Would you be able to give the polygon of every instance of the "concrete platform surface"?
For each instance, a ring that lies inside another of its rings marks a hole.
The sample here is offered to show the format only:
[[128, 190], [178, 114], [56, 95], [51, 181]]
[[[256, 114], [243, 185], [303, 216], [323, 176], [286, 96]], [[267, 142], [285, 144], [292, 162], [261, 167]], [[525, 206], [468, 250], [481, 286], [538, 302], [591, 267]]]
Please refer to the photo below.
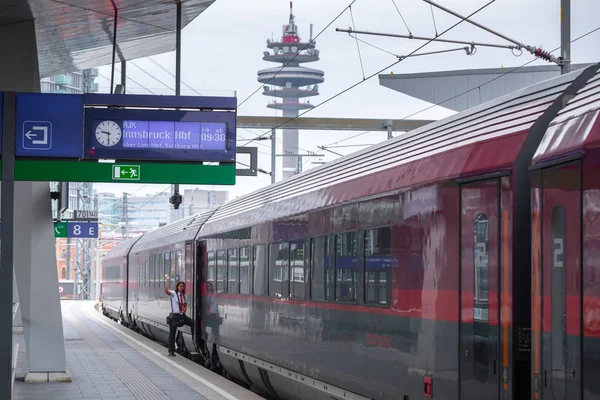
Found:
[[166, 348], [106, 318], [94, 308], [94, 302], [74, 301], [62, 301], [62, 308], [68, 373], [72, 381], [68, 383], [28, 383], [23, 380], [27, 374], [27, 359], [23, 334], [17, 335], [16, 339], [19, 344], [19, 354], [12, 400], [112, 400], [116, 399], [127, 400], [260, 400], [264, 398], [235, 384], [197, 364], [178, 355], [174, 358], [168, 357]]

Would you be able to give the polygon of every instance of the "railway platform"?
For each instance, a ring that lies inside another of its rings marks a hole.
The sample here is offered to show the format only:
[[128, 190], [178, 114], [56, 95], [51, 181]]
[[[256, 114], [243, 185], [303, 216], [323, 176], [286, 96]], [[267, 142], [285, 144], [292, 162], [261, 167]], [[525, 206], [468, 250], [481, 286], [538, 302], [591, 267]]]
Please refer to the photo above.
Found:
[[106, 318], [96, 310], [95, 302], [69, 301], [62, 301], [62, 308], [67, 367], [71, 379], [71, 383], [26, 383], [23, 378], [27, 372], [27, 361], [23, 335], [16, 335], [19, 347], [13, 396], [13, 400], [111, 400], [115, 399], [126, 400], [259, 400], [264, 398], [181, 356], [168, 357], [165, 347]]

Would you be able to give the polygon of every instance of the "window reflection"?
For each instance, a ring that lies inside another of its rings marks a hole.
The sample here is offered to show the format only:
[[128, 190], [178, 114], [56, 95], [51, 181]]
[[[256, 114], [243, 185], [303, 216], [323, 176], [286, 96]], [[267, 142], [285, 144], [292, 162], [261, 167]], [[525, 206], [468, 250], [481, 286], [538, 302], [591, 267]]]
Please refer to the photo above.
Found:
[[327, 300], [330, 298], [328, 281], [329, 282], [330, 271], [329, 266], [329, 241], [327, 236], [322, 236], [311, 239], [311, 264], [312, 268], [311, 279], [311, 298], [314, 300]]
[[474, 227], [474, 303], [473, 346], [474, 375], [475, 379], [482, 382], [486, 382], [488, 378], [488, 366], [489, 318], [488, 298], [489, 244], [489, 234], [488, 219], [485, 214], [480, 214], [475, 218]]
[[371, 230], [365, 232], [365, 302], [370, 304], [389, 305], [390, 281], [392, 260], [391, 247], [391, 227], [384, 227]]
[[266, 247], [263, 245], [258, 245], [253, 248], [253, 294], [259, 296], [266, 295], [266, 285], [267, 263]]
[[342, 234], [336, 235], [336, 257], [335, 261], [336, 275], [336, 301], [347, 302], [356, 302], [356, 278], [357, 256], [357, 236], [356, 232], [348, 232]]
[[215, 289], [216, 275], [216, 260], [214, 251], [207, 254], [207, 263], [208, 265], [206, 282], [207, 280], [207, 291], [212, 293]]
[[284, 289], [289, 283], [288, 260], [289, 262], [289, 246], [287, 242], [270, 245], [271, 257], [270, 256], [269, 271], [270, 280], [269, 289], [269, 294], [271, 297], [282, 298], [286, 297], [286, 293], [284, 293]]
[[238, 287], [238, 274], [239, 270], [238, 259], [238, 255], [237, 249], [229, 249], [228, 252], [228, 293], [233, 293], [235, 294], [239, 292]]
[[226, 256], [225, 251], [217, 251], [217, 283], [216, 287], [217, 289], [217, 293], [226, 293], [227, 268], [226, 261]]
[[304, 281], [305, 283], [304, 274], [304, 243], [291, 243], [290, 246], [290, 298], [304, 299]]
[[244, 247], [240, 249], [239, 259], [240, 293], [243, 294], [250, 294], [250, 247]]

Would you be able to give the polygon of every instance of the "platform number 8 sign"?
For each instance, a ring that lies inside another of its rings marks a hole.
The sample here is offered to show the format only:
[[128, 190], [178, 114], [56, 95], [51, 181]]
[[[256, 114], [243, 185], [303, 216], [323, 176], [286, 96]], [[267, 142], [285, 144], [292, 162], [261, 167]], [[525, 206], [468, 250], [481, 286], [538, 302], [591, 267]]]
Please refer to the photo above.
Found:
[[68, 230], [68, 237], [75, 238], [98, 238], [98, 222], [78, 222], [76, 223], [69, 223]]

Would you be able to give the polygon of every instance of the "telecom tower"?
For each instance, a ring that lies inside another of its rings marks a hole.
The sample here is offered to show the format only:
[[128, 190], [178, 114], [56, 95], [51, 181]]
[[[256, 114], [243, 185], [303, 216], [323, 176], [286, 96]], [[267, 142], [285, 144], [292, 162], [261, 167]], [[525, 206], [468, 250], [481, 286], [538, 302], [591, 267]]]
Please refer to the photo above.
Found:
[[[301, 98], [319, 95], [318, 84], [324, 82], [324, 72], [319, 70], [300, 66], [301, 63], [314, 62], [319, 60], [319, 52], [312, 41], [312, 24], [310, 31], [310, 41], [302, 42], [298, 34], [298, 28], [295, 23], [292, 2], [290, 2], [290, 10], [289, 23], [283, 26], [283, 34], [280, 41], [275, 41], [267, 38], [267, 47], [273, 51], [265, 51], [263, 60], [282, 64], [282, 66], [258, 71], [258, 81], [265, 84], [263, 95], [281, 98], [279, 102], [275, 100], [269, 103], [267, 107], [278, 110], [282, 110], [284, 121], [299, 116], [299, 111], [315, 107], [309, 101], [300, 102]], [[302, 171], [302, 157], [298, 157], [298, 129], [283, 129], [283, 180]], [[273, 88], [267, 85], [273, 85]]]

